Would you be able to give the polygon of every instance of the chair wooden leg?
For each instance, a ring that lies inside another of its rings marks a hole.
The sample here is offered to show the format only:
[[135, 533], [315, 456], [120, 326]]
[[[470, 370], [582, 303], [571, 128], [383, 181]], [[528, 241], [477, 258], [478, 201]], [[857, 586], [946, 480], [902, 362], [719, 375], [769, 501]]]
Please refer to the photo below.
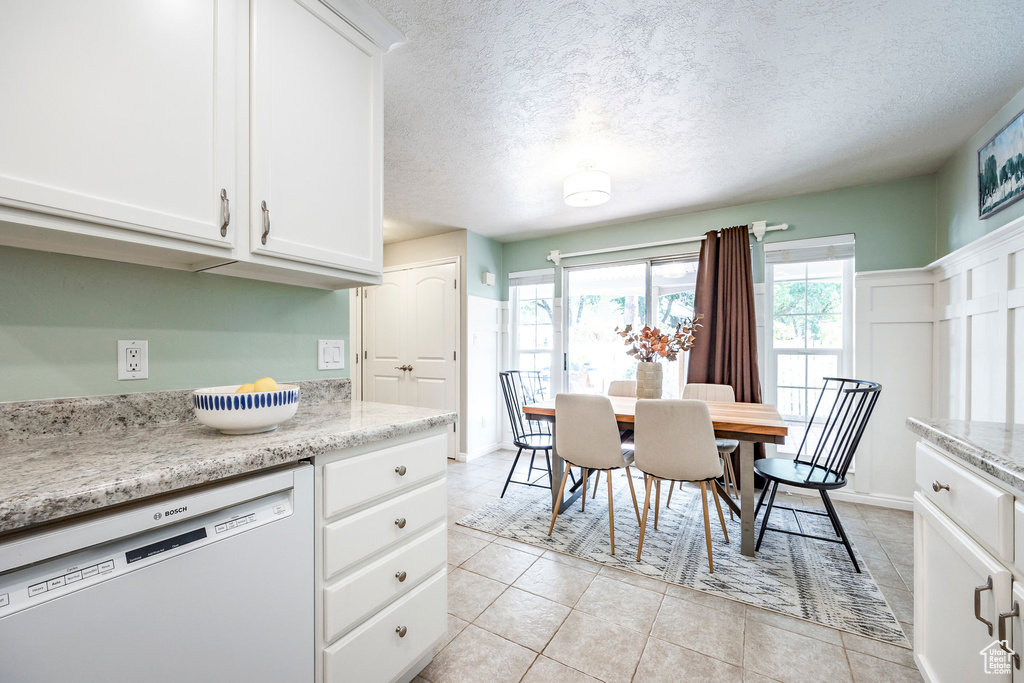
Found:
[[655, 484], [655, 491], [656, 489], [655, 497], [654, 520], [654, 526], [655, 530], [658, 530], [659, 509], [660, 505], [660, 489], [661, 479], [656, 479]]
[[613, 556], [615, 552], [614, 525], [613, 500], [612, 488], [611, 470], [607, 470], [606, 474], [608, 493], [608, 504], [609, 524], [611, 547], [611, 553]]
[[712, 481], [709, 486], [711, 490], [722, 528], [726, 543], [729, 543], [729, 539], [727, 529], [725, 524], [724, 517], [719, 499], [719, 495], [717, 491], [717, 488]]
[[601, 471], [597, 470], [595, 473], [595, 481], [594, 488], [592, 496], [592, 499], [596, 498], [596, 496], [598, 489], [601, 476]]
[[635, 492], [634, 486], [631, 475], [630, 468], [626, 467], [625, 469], [628, 483], [630, 490], [633, 503], [638, 524], [640, 524], [640, 514], [636, 497]]
[[587, 497], [586, 495], [588, 487], [587, 482], [588, 471], [586, 467], [582, 468], [583, 489], [581, 498], [582, 504], [581, 511], [585, 512], [585, 502]]
[[713, 573], [712, 544], [710, 532], [710, 523], [708, 506], [707, 501], [707, 481], [700, 482], [701, 488], [701, 494], [704, 518], [706, 541], [708, 555], [709, 569], [710, 573]]
[[666, 504], [666, 509], [670, 509], [671, 500], [674, 488], [675, 481], [670, 482], [670, 488]]
[[558, 509], [563, 495], [570, 468], [569, 463], [566, 462], [562, 477], [557, 500], [560, 501], [556, 505], [552, 515], [551, 523], [549, 529], [548, 535], [551, 536], [556, 518], [558, 513]]
[[642, 549], [645, 533], [646, 524], [649, 510], [651, 494], [651, 489], [653, 478], [649, 475], [645, 475], [645, 484], [646, 492], [644, 509], [640, 526], [640, 533], [638, 545], [637, 560], [639, 562], [641, 558]]

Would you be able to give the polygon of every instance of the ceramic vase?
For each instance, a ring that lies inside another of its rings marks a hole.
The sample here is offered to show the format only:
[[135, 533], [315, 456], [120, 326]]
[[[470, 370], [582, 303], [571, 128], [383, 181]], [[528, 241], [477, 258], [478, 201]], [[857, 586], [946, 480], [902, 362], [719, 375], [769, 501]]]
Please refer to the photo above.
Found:
[[663, 367], [661, 363], [655, 362], [639, 362], [637, 369], [637, 384], [636, 395], [638, 399], [659, 399], [662, 397], [663, 375]]

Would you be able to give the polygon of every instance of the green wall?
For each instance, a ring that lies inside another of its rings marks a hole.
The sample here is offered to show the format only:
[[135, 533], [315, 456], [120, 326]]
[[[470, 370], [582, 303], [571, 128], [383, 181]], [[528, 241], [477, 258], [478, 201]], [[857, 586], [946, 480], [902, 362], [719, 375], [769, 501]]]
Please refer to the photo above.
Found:
[[[765, 220], [771, 225], [789, 223], [788, 231], [767, 233], [765, 242], [801, 239], [849, 233], [856, 234], [856, 268], [859, 272], [924, 266], [935, 259], [936, 190], [934, 174], [898, 181], [836, 190], [695, 213], [621, 224], [505, 244], [503, 252], [503, 296], [507, 297], [507, 273], [551, 267], [545, 256], [554, 249], [569, 252], [698, 236], [710, 230]], [[565, 264], [577, 265], [604, 260], [665, 255], [699, 247], [695, 245], [679, 245], [645, 250], [636, 250], [573, 259]], [[763, 281], [763, 251], [757, 246], [754, 253], [755, 281]]]
[[[268, 375], [284, 381], [348, 377], [348, 371], [317, 371], [316, 339], [348, 339], [348, 291], [332, 292], [210, 274], [193, 273], [0, 246], [0, 401], [183, 389], [246, 382]], [[149, 380], [116, 381], [116, 340], [144, 339], [149, 341]]]
[[[503, 259], [503, 245], [499, 242], [467, 230], [467, 265], [466, 274], [468, 295], [497, 300], [504, 300], [502, 281], [503, 277], [502, 265]], [[487, 286], [482, 283], [482, 276], [484, 272], [494, 273], [498, 282], [495, 286]], [[507, 282], [503, 289], [507, 290]]]
[[941, 257], [1024, 215], [1024, 199], [983, 220], [978, 219], [978, 167], [977, 152], [995, 134], [1024, 109], [1024, 89], [1014, 96], [966, 143], [960, 148], [938, 173], [937, 188], [937, 256]]

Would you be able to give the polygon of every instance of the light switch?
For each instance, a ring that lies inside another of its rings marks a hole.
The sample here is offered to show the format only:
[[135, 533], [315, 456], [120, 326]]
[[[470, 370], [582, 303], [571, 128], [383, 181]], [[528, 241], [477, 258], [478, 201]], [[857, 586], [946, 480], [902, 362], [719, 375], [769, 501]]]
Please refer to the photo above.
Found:
[[318, 370], [332, 370], [344, 368], [344, 340], [318, 340]]

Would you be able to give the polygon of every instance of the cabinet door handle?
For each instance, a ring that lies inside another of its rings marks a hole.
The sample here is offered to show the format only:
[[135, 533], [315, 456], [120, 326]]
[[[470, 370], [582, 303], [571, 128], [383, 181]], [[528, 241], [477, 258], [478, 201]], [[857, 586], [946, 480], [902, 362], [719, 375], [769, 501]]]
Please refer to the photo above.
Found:
[[264, 229], [261, 238], [262, 245], [267, 245], [267, 239], [270, 233], [271, 228], [270, 213], [265, 200], [261, 202], [261, 208], [263, 216], [263, 227]]
[[395, 468], [395, 472], [400, 476], [404, 476], [407, 472], [407, 468], [403, 465]]
[[987, 626], [989, 636], [993, 635], [993, 623], [985, 619], [981, 615], [981, 593], [985, 591], [993, 589], [992, 577], [988, 575], [986, 584], [974, 588], [974, 615], [976, 619]]
[[950, 486], [947, 484], [940, 484], [937, 480], [933, 482], [932, 487], [933, 491], [937, 493], [941, 491], [941, 490], [950, 491]]
[[230, 206], [227, 194], [226, 189], [222, 189], [220, 195], [222, 203], [222, 212], [221, 216], [222, 220], [222, 224], [220, 230], [221, 237], [226, 237], [227, 232], [227, 228], [230, 222]]
[[1019, 603], [1015, 600], [1011, 611], [998, 614], [998, 638], [1000, 646], [1005, 652], [1012, 655], [1015, 667], [1020, 670], [1020, 656], [1006, 645], [1006, 628], [1005, 624], [1007, 619], [1020, 616], [1020, 608]]
[[[397, 518], [394, 523], [400, 529], [404, 529], [406, 525], [406, 518]], [[976, 599], [976, 603], [980, 601], [980, 598]], [[991, 623], [990, 625], [990, 633], [991, 631]]]
[[407, 579], [407, 575], [405, 571], [398, 571], [400, 572], [396, 572], [395, 576], [398, 580], [399, 582], [403, 582]]
[[396, 627], [395, 631], [398, 635], [400, 638], [404, 638], [406, 636], [407, 632], [407, 628], [404, 626], [398, 626], [400, 627]]

